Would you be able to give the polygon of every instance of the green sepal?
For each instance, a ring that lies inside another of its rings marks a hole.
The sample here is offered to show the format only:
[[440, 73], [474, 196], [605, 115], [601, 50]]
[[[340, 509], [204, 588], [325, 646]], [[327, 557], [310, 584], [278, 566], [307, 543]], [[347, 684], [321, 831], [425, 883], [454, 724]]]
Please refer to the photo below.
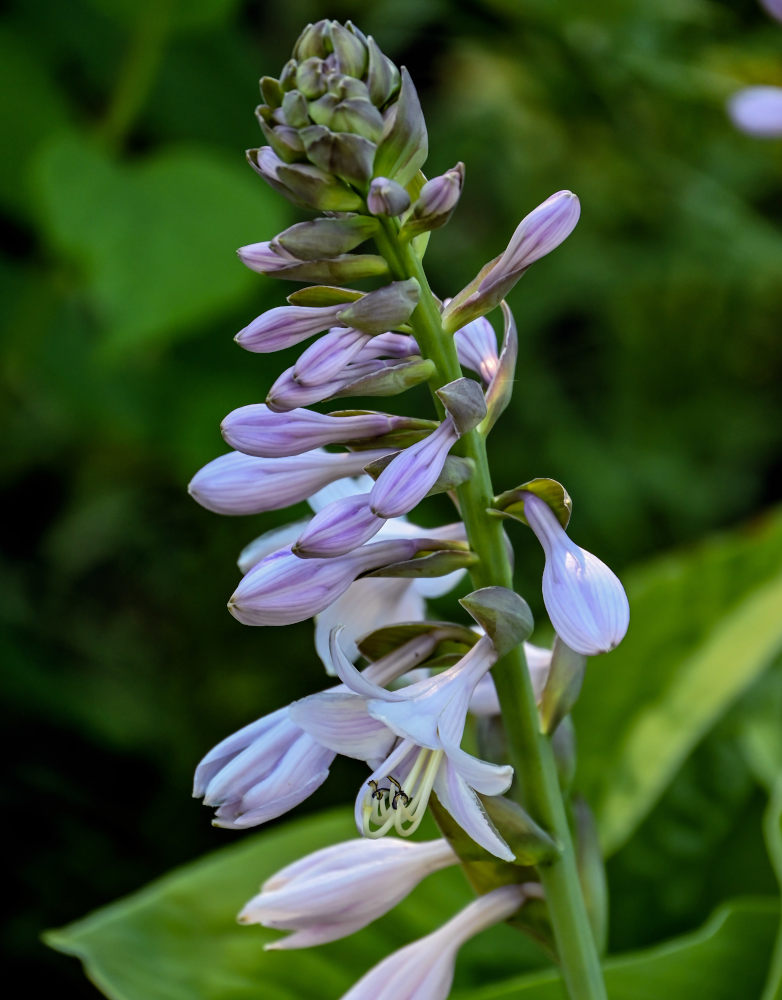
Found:
[[557, 636], [555, 638], [550, 666], [539, 706], [542, 733], [553, 734], [562, 720], [570, 713], [576, 702], [582, 686], [586, 667], [586, 656], [571, 649]]
[[273, 110], [281, 106], [283, 98], [284, 92], [279, 80], [269, 76], [265, 76], [260, 79], [259, 84], [260, 92], [264, 102]]
[[299, 91], [294, 89], [284, 93], [281, 108], [285, 123], [295, 129], [305, 129], [310, 123], [308, 111], [308, 103], [304, 95]]
[[365, 216], [356, 215], [339, 218], [320, 218], [295, 224], [282, 232], [271, 241], [273, 246], [278, 245], [300, 260], [318, 260], [350, 252], [371, 237], [378, 227], [378, 220]]
[[567, 528], [572, 510], [572, 501], [564, 486], [555, 480], [547, 478], [537, 478], [501, 494], [494, 498], [492, 506], [488, 512], [495, 516], [508, 517], [528, 525], [524, 512], [524, 492], [531, 493], [545, 501], [553, 511], [563, 528]]
[[436, 394], [452, 419], [458, 433], [462, 436], [476, 427], [485, 418], [487, 411], [483, 391], [477, 382], [467, 377], [462, 377], [447, 384], [436, 390]]
[[[478, 895], [483, 895], [498, 887], [509, 884], [538, 884], [539, 878], [534, 867], [500, 861], [473, 841], [444, 808], [433, 793], [429, 801], [429, 807], [441, 832], [461, 861], [465, 877]], [[556, 954], [555, 939], [545, 903], [534, 898], [530, 900], [507, 922], [537, 940], [553, 960]]]
[[518, 353], [518, 337], [514, 317], [504, 300], [501, 304], [504, 322], [503, 344], [499, 355], [497, 369], [485, 393], [487, 416], [478, 427], [478, 431], [484, 436], [488, 434], [511, 400], [514, 386], [515, 371]]
[[352, 77], [362, 77], [367, 69], [368, 56], [366, 48], [362, 41], [350, 29], [354, 26], [349, 22], [344, 26], [335, 20], [330, 22], [329, 38], [333, 52], [336, 54], [341, 72]]
[[286, 264], [283, 258], [283, 266], [274, 268], [264, 273], [279, 279], [306, 282], [330, 282], [336, 285], [369, 278], [384, 277], [388, 276], [388, 266], [384, 258], [371, 254], [344, 254], [322, 260], [292, 261]]
[[420, 287], [415, 279], [411, 278], [406, 280], [393, 282], [386, 286], [367, 294], [337, 314], [338, 320], [345, 325], [355, 328], [369, 334], [376, 335], [396, 328], [407, 320], [415, 308], [418, 302]]
[[408, 71], [403, 67], [401, 71], [401, 89], [396, 103], [391, 107], [385, 133], [378, 146], [372, 174], [390, 178], [405, 186], [411, 181], [428, 157], [428, 137], [424, 118], [417, 93]]
[[277, 179], [288, 190], [290, 199], [307, 207], [320, 211], [343, 211], [350, 212], [361, 208], [363, 204], [361, 197], [341, 181], [313, 165], [296, 163], [297, 164], [284, 164], [277, 168]]
[[534, 620], [530, 609], [526, 601], [514, 591], [502, 586], [489, 586], [475, 591], [459, 599], [459, 603], [484, 630], [491, 640], [500, 658], [529, 637], [534, 627]]
[[378, 107], [382, 107], [399, 87], [400, 77], [398, 69], [390, 59], [383, 54], [372, 36], [368, 36], [367, 41], [368, 57], [367, 84], [371, 101]]
[[375, 144], [362, 136], [344, 132], [334, 132], [322, 125], [310, 125], [301, 129], [299, 133], [304, 144], [308, 159], [317, 167], [328, 175], [335, 175], [350, 183], [365, 187], [372, 173], [372, 165], [376, 149]]
[[397, 395], [416, 385], [429, 380], [436, 373], [436, 365], [429, 359], [417, 358], [401, 362], [360, 378], [344, 386], [340, 391], [330, 398], [340, 398], [359, 395], [368, 396], [386, 396]]
[[280, 85], [283, 91], [287, 91], [295, 87], [295, 83], [297, 67], [297, 62], [293, 59], [289, 59], [282, 70], [279, 80]]
[[316, 99], [323, 95], [327, 89], [327, 83], [324, 76], [322, 59], [316, 56], [310, 56], [297, 64], [295, 74], [295, 85], [309, 101]]
[[[446, 459], [441, 472], [437, 479], [425, 496], [430, 496], [451, 491], [469, 480], [474, 473], [475, 465], [472, 459], [449, 455]], [[365, 472], [376, 480], [382, 472], [397, 455], [385, 455], [366, 466]]]
[[357, 290], [326, 285], [314, 285], [294, 292], [287, 296], [287, 301], [292, 305], [314, 307], [329, 307], [344, 303], [350, 303], [356, 301], [365, 294]]
[[333, 109], [328, 125], [335, 132], [348, 132], [362, 136], [371, 142], [376, 143], [380, 140], [384, 125], [382, 115], [368, 98], [353, 97], [339, 101]]
[[305, 159], [305, 152], [303, 143], [297, 131], [292, 127], [285, 125], [272, 125], [259, 116], [259, 123], [265, 138], [276, 154], [285, 163], [296, 163]]
[[466, 653], [478, 640], [478, 635], [464, 626], [447, 622], [431, 621], [416, 621], [399, 623], [375, 630], [356, 642], [360, 652], [368, 661], [374, 661], [386, 655], [412, 639], [424, 634], [437, 633], [438, 645], [432, 653], [439, 656], [439, 644], [452, 643], [456, 642], [463, 646]]
[[559, 856], [561, 852], [557, 844], [528, 814], [519, 804], [503, 796], [481, 796], [481, 801], [490, 819], [515, 855], [514, 864], [524, 867], [531, 867], [549, 863]]
[[368, 577], [382, 577], [423, 578], [444, 576], [457, 570], [468, 568], [479, 561], [479, 557], [471, 550], [443, 549], [416, 556], [411, 559], [391, 564], [364, 575]]

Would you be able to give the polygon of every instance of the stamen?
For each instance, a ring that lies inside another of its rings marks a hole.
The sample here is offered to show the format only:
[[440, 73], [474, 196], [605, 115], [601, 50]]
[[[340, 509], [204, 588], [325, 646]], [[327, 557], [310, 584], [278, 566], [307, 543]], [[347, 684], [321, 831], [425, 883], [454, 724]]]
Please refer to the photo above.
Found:
[[369, 782], [372, 791], [365, 797], [362, 810], [362, 829], [365, 836], [378, 839], [394, 828], [400, 836], [410, 836], [419, 826], [423, 818], [444, 751], [421, 748], [409, 773], [404, 780], [405, 787], [391, 775], [387, 778], [397, 789], [391, 796], [391, 789], [377, 788], [377, 782]]

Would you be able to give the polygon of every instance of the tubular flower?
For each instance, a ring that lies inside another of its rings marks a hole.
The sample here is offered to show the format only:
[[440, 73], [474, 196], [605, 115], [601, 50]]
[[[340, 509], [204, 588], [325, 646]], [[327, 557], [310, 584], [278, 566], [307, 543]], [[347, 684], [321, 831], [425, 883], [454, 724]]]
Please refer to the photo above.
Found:
[[348, 936], [361, 929], [387, 912], [410, 893], [421, 880], [431, 873], [456, 863], [458, 859], [446, 841], [413, 842], [388, 839], [382, 841], [359, 839], [334, 845], [315, 852], [282, 869], [264, 883], [259, 893], [245, 905], [238, 917], [240, 923], [258, 923], [270, 928], [294, 932], [287, 936], [265, 945], [266, 950], [291, 949], [309, 947]]
[[509, 918], [519, 909], [528, 897], [524, 886], [505, 885], [477, 898], [439, 929], [390, 955], [367, 973], [343, 996], [343, 1000], [445, 1000], [450, 992], [458, 950], [467, 940], [491, 926]]
[[547, 503], [532, 493], [524, 492], [524, 515], [543, 548], [546, 560], [543, 576], [543, 596], [546, 609], [556, 632], [572, 650], [587, 656], [611, 650], [623, 639], [629, 625], [629, 606], [625, 592], [618, 578], [602, 561], [573, 542]]
[[352, 453], [330, 453], [317, 449], [303, 454], [273, 459], [260, 458], [239, 452], [232, 452], [219, 457], [206, 465], [193, 477], [188, 488], [191, 495], [200, 505], [216, 513], [232, 515], [246, 515], [278, 509], [297, 503], [337, 479], [354, 476], [372, 461], [389, 453], [389, 449]]
[[[471, 838], [494, 855], [510, 862], [514, 856], [488, 817], [476, 793], [498, 796], [509, 788], [513, 768], [489, 763], [473, 757], [460, 748], [469, 703], [477, 683], [498, 657], [489, 637], [483, 637], [454, 667], [398, 691], [388, 691], [360, 674], [343, 653], [339, 643], [339, 629], [333, 630], [330, 651], [340, 680], [352, 691], [364, 698], [369, 715], [385, 725], [399, 740], [360, 791], [356, 803], [356, 825], [365, 836], [380, 837], [394, 828], [402, 837], [412, 834], [422, 822], [431, 791]], [[321, 744], [349, 756], [356, 756], [351, 745], [330, 719], [315, 711], [307, 699], [292, 708], [292, 719]]]
[[358, 576], [396, 562], [410, 560], [422, 550], [439, 547], [435, 539], [418, 537], [385, 541], [359, 547], [347, 555], [322, 559], [301, 559], [286, 547], [262, 559], [243, 578], [229, 602], [229, 611], [242, 623], [250, 625], [284, 625], [307, 619], [322, 611], [343, 594]]
[[[240, 829], [262, 824], [285, 813], [306, 799], [325, 781], [336, 753], [322, 746], [292, 720], [289, 705], [246, 726], [219, 743], [202, 760], [195, 771], [193, 796], [204, 799], [204, 805], [217, 807], [214, 822], [217, 826]], [[389, 751], [393, 738], [382, 725], [368, 715], [362, 700], [340, 685], [311, 697], [314, 711], [328, 714], [333, 712], [333, 701], [349, 701], [348, 713], [341, 712], [342, 730], [359, 754], [374, 759]], [[414, 668], [432, 652], [437, 640], [431, 634], [417, 637], [368, 666], [364, 674], [369, 679], [385, 685]]]

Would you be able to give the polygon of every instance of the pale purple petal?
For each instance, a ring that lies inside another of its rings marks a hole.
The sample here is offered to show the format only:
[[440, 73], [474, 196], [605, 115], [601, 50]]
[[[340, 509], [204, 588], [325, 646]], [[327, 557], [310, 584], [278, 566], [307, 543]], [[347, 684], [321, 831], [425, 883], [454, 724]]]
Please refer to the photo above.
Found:
[[371, 510], [366, 493], [337, 500], [323, 509], [311, 520], [294, 545], [293, 551], [300, 556], [313, 557], [330, 557], [345, 554], [366, 542], [376, 535], [385, 522], [383, 518], [378, 518]]
[[369, 335], [351, 328], [343, 328], [335, 327], [322, 336], [301, 355], [293, 367], [293, 376], [300, 385], [309, 386], [318, 386], [338, 378], [344, 374], [344, 368], [356, 357], [371, 338]]
[[379, 476], [370, 494], [371, 508], [380, 518], [391, 518], [408, 512], [420, 502], [435, 483], [441, 472], [449, 451], [459, 436], [452, 419], [448, 416], [432, 434], [401, 452], [392, 460]]
[[512, 861], [515, 856], [493, 825], [476, 794], [467, 784], [456, 769], [448, 763], [446, 758], [435, 779], [434, 791], [442, 805], [473, 840], [492, 854], [506, 861]]
[[262, 314], [240, 331], [235, 338], [236, 342], [245, 349], [257, 353], [270, 353], [292, 346], [329, 328], [337, 322], [337, 316], [343, 305], [324, 307], [288, 306], [276, 307]]
[[381, 759], [387, 756], [396, 738], [385, 726], [368, 715], [365, 700], [348, 692], [331, 691], [320, 693], [293, 703], [290, 708], [291, 719], [321, 745], [342, 755], [365, 761]]

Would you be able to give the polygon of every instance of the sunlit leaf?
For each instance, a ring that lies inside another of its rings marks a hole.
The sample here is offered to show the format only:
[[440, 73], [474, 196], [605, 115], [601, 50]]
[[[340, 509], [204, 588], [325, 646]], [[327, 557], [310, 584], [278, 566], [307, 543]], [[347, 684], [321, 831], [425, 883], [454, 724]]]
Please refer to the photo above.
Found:
[[631, 626], [627, 637], [617, 651], [589, 662], [583, 695], [575, 711], [580, 745], [580, 786], [595, 809], [604, 847], [610, 851], [622, 845], [650, 809], [696, 743], [748, 686], [768, 667], [782, 646], [782, 578], [778, 570], [782, 556], [782, 518], [778, 513], [746, 530], [721, 536], [696, 548], [663, 559], [626, 580], [631, 601]]
[[[458, 867], [428, 877], [407, 900], [365, 930], [341, 941], [299, 952], [263, 952], [263, 944], [280, 936], [277, 932], [237, 925], [235, 915], [263, 880], [279, 868], [310, 851], [357, 835], [348, 809], [289, 823], [250, 837], [238, 845], [221, 850], [76, 923], [45, 935], [48, 945], [82, 959], [88, 976], [111, 1000], [258, 1000], [298, 1000], [303, 997], [338, 997], [367, 969], [393, 950], [429, 932], [455, 913], [473, 897]], [[485, 982], [488, 969], [495, 980], [502, 972], [502, 955], [513, 955], [514, 967], [533, 967], [543, 962], [540, 952], [516, 931], [504, 926], [468, 945], [459, 967], [464, 985]], [[367, 891], [380, 891], [378, 886], [367, 886]], [[386, 876], [393, 881], [393, 869]]]
[[[694, 997], [707, 997], [711, 1000], [735, 1000], [757, 996], [762, 985], [777, 919], [777, 907], [773, 901], [738, 901], [723, 907], [698, 931], [642, 952], [610, 959], [604, 964], [608, 1000], [690, 1000]], [[502, 985], [494, 985], [465, 994], [455, 993], [453, 999], [474, 1000], [562, 1000], [563, 989], [559, 975], [550, 971], [515, 978]]]

